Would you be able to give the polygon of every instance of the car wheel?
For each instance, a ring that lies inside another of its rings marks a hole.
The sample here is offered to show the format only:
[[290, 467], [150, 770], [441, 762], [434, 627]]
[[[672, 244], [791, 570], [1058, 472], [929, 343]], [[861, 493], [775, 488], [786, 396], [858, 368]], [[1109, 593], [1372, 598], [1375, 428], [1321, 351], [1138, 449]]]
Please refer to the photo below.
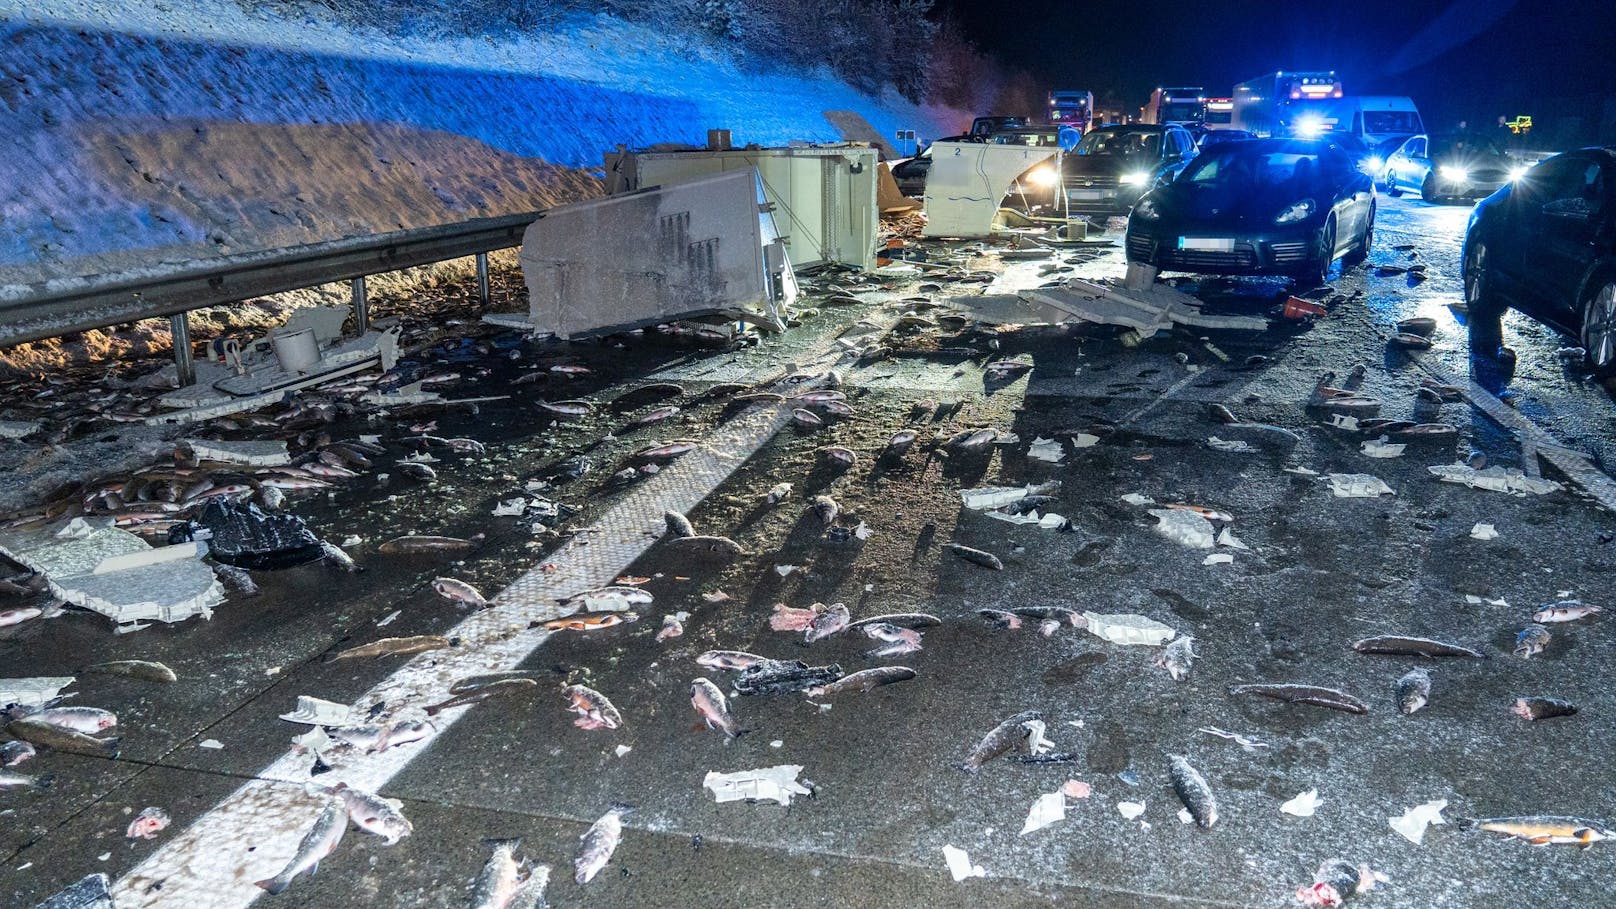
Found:
[[1433, 204], [1439, 204], [1443, 198], [1438, 194], [1436, 183], [1433, 176], [1428, 175], [1423, 182], [1421, 190], [1422, 196], [1425, 202]]
[[1394, 172], [1388, 171], [1385, 179], [1387, 194], [1394, 198], [1401, 197], [1402, 191], [1398, 184], [1396, 176]]
[[1343, 259], [1344, 266], [1350, 267], [1359, 265], [1366, 261], [1369, 256], [1373, 242], [1374, 222], [1376, 210], [1373, 202], [1364, 229], [1352, 251], [1346, 254]]
[[1318, 247], [1312, 260], [1296, 277], [1298, 290], [1306, 290], [1326, 284], [1330, 267], [1333, 261], [1336, 239], [1336, 222], [1332, 214], [1323, 229]]
[[1584, 303], [1581, 336], [1589, 369], [1599, 378], [1607, 378], [1616, 375], [1616, 274], [1607, 274], [1593, 281], [1594, 288]]
[[1488, 248], [1485, 241], [1479, 238], [1472, 241], [1465, 250], [1462, 268], [1464, 297], [1467, 314], [1467, 329], [1471, 355], [1492, 359], [1498, 358], [1502, 344], [1502, 318], [1506, 308], [1492, 288]]

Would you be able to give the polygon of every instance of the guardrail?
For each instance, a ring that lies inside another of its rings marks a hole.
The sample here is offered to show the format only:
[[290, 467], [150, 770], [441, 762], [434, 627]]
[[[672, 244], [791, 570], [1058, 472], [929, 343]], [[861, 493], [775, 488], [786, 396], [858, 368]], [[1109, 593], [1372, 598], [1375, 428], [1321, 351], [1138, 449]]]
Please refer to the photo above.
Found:
[[54, 281], [33, 292], [0, 301], [0, 347], [152, 318], [175, 317], [176, 355], [183, 358], [182, 344], [188, 340], [183, 315], [190, 311], [343, 280], [353, 281], [356, 316], [362, 329], [367, 323], [364, 277], [472, 255], [478, 256], [479, 295], [487, 302], [487, 252], [519, 246], [525, 228], [543, 214], [533, 212], [217, 258], [198, 265], [149, 275], [112, 274], [73, 281]]

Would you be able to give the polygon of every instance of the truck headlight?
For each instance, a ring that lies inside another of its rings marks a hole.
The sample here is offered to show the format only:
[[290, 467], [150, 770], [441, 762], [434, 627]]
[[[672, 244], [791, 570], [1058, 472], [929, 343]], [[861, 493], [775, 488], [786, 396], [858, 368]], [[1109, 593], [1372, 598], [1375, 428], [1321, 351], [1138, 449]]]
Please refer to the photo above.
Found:
[[1274, 218], [1274, 224], [1287, 224], [1302, 220], [1313, 214], [1316, 209], [1316, 205], [1313, 199], [1304, 199], [1289, 206]]
[[1027, 173], [1027, 182], [1035, 186], [1044, 187], [1052, 187], [1058, 182], [1059, 178], [1054, 168], [1050, 166], [1041, 166]]
[[1438, 170], [1440, 175], [1443, 179], [1458, 183], [1467, 182], [1469, 178], [1468, 169], [1462, 166], [1442, 165]]
[[1149, 184], [1152, 175], [1148, 172], [1135, 172], [1123, 175], [1120, 179], [1121, 184], [1132, 186], [1143, 186]]

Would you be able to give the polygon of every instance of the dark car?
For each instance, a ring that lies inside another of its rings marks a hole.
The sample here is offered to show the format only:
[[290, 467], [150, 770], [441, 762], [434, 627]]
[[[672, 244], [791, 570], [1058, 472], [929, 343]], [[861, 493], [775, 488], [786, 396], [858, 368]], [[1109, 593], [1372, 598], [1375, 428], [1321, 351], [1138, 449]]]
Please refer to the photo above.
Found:
[[1426, 202], [1435, 203], [1451, 199], [1475, 199], [1489, 195], [1508, 183], [1513, 169], [1513, 164], [1502, 149], [1489, 137], [1471, 133], [1456, 133], [1445, 135], [1414, 135], [1386, 159], [1385, 184], [1389, 195], [1397, 197], [1405, 190], [1419, 191]]
[[931, 164], [931, 147], [929, 146], [917, 155], [893, 166], [891, 172], [900, 192], [907, 196], [918, 198], [923, 194], [927, 175]]
[[1085, 135], [1071, 154], [1065, 155], [1062, 165], [1062, 180], [1071, 213], [1093, 215], [1124, 215], [1151, 187], [1176, 175], [1197, 154], [1194, 142], [1186, 128], [1170, 125], [1115, 125], [1098, 128]]
[[1511, 306], [1578, 339], [1585, 350], [1588, 366], [1602, 377], [1616, 376], [1616, 146], [1572, 151], [1541, 162], [1474, 207], [1466, 234], [1461, 268], [1472, 354], [1493, 357], [1502, 345], [1501, 316]]
[[1288, 275], [1309, 288], [1323, 282], [1334, 259], [1344, 255], [1352, 265], [1365, 259], [1372, 241], [1375, 210], [1373, 183], [1338, 145], [1320, 140], [1259, 139], [1220, 145], [1201, 154], [1169, 184], [1156, 188], [1138, 202], [1130, 216], [1125, 244], [1127, 261], [1169, 270], [1236, 275]]
[[1228, 142], [1246, 140], [1256, 138], [1255, 134], [1243, 129], [1221, 128], [1214, 128], [1201, 130], [1196, 139], [1198, 148], [1202, 151], [1214, 146]]

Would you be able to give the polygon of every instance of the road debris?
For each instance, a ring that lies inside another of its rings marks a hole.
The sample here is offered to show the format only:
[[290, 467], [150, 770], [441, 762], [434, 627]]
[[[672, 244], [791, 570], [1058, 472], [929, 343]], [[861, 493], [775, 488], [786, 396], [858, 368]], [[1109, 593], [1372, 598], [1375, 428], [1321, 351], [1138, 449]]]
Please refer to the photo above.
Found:
[[958, 883], [972, 877], [986, 877], [986, 872], [982, 866], [972, 864], [966, 851], [951, 845], [943, 845], [942, 850], [946, 865], [951, 876]]
[[1286, 801], [1280, 805], [1279, 810], [1283, 813], [1298, 817], [1310, 817], [1314, 815], [1317, 808], [1322, 802], [1316, 789], [1309, 789]]
[[1488, 523], [1484, 523], [1478, 522], [1472, 528], [1469, 534], [1470, 538], [1482, 541], [1489, 541], [1497, 539], [1499, 535], [1494, 524]]
[[1381, 480], [1373, 475], [1330, 473], [1327, 478], [1332, 494], [1339, 498], [1374, 498], [1384, 495], [1395, 495], [1395, 491]]
[[1118, 811], [1126, 820], [1134, 820], [1142, 816], [1146, 809], [1146, 803], [1134, 801], [1120, 801], [1115, 805]]
[[1171, 640], [1177, 633], [1175, 629], [1147, 617], [1131, 614], [1114, 614], [1104, 615], [1091, 612], [1083, 612], [1082, 617], [1089, 632], [1114, 644], [1140, 646], [1158, 646]]
[[1249, 752], [1255, 752], [1261, 749], [1270, 748], [1269, 744], [1252, 738], [1215, 727], [1201, 727], [1198, 731], [1203, 733], [1230, 740], [1241, 746], [1245, 750]]
[[1398, 817], [1387, 818], [1391, 829], [1418, 846], [1423, 843], [1423, 838], [1429, 825], [1444, 825], [1447, 820], [1441, 815], [1448, 803], [1446, 799], [1439, 799], [1411, 807]]
[[1065, 818], [1066, 796], [1060, 791], [1042, 794], [1036, 799], [1031, 807], [1020, 832], [1022, 836], [1055, 824]]
[[713, 792], [716, 802], [745, 801], [750, 802], [773, 801], [783, 806], [789, 806], [794, 795], [812, 796], [815, 791], [797, 780], [803, 768], [799, 765], [778, 765], [770, 767], [730, 773], [709, 771], [703, 779], [703, 787]]
[[1449, 465], [1434, 465], [1427, 468], [1428, 472], [1443, 482], [1459, 484], [1478, 489], [1502, 492], [1517, 496], [1550, 494], [1563, 488], [1560, 483], [1548, 479], [1529, 477], [1517, 469], [1494, 466], [1479, 470], [1463, 462]]
[[589, 883], [608, 863], [618, 846], [623, 833], [622, 818], [635, 809], [626, 805], [614, 805], [580, 836], [580, 844], [574, 859], [575, 881], [580, 885]]
[[1215, 547], [1217, 534], [1216, 529], [1210, 521], [1198, 514], [1183, 509], [1161, 508], [1149, 510], [1149, 514], [1157, 518], [1156, 531], [1172, 541], [1193, 549], [1211, 549]]
[[1181, 636], [1167, 645], [1157, 656], [1153, 662], [1155, 666], [1166, 669], [1173, 681], [1183, 681], [1187, 679], [1192, 669], [1194, 661], [1198, 656], [1194, 650], [1194, 638], [1189, 636]]
[[1537, 720], [1572, 716], [1578, 712], [1578, 708], [1570, 702], [1559, 698], [1537, 696], [1519, 697], [1513, 702], [1512, 711], [1515, 715], [1527, 720]]

